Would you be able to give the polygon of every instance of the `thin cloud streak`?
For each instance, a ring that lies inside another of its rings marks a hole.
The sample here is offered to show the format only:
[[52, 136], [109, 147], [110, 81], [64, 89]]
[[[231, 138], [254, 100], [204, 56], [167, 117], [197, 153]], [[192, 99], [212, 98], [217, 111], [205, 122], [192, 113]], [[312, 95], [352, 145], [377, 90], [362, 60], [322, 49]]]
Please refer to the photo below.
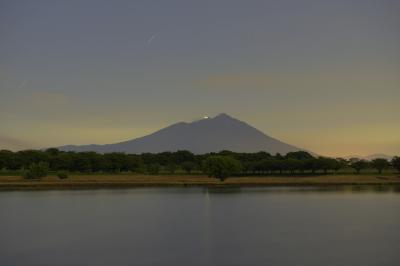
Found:
[[156, 38], [157, 34], [155, 34], [151, 36], [147, 41], [147, 45], [150, 45], [155, 38]]
[[276, 89], [278, 90], [283, 88], [288, 89], [293, 88], [297, 89], [316, 90], [320, 90], [326, 88], [330, 88], [351, 87], [355, 89], [369, 89], [378, 88], [385, 83], [385, 87], [396, 88], [400, 85], [400, 78], [398, 73], [376, 70], [369, 70], [367, 71], [332, 72], [326, 71], [313, 71], [300, 73], [280, 72], [258, 72], [217, 74], [207, 76], [202, 79], [194, 81], [194, 84], [199, 85], [203, 88], [207, 89], [226, 90], [233, 90], [245, 88], [252, 90]]
[[38, 147], [34, 144], [30, 142], [16, 138], [4, 135], [0, 135], [0, 150], [4, 149], [9, 150], [14, 150], [12, 151], [27, 149], [33, 148], [37, 148]]
[[31, 103], [37, 106], [48, 107], [54, 106], [65, 105], [69, 102], [69, 99], [64, 93], [51, 91], [37, 91], [31, 94]]

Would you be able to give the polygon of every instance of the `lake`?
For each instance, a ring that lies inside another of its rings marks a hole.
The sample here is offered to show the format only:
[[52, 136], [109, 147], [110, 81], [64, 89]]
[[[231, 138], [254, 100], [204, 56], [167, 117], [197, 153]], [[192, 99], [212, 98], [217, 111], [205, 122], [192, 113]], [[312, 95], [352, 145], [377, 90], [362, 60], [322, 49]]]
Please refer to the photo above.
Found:
[[38, 265], [42, 266], [85, 265], [230, 265], [308, 265], [347, 265], [351, 266], [364, 265], [400, 265], [400, 193], [394, 189], [377, 190], [352, 188], [329, 190], [314, 188], [278, 188], [211, 189], [201, 188], [146, 188], [115, 190], [35, 191], [20, 191], [0, 192], [0, 265]]

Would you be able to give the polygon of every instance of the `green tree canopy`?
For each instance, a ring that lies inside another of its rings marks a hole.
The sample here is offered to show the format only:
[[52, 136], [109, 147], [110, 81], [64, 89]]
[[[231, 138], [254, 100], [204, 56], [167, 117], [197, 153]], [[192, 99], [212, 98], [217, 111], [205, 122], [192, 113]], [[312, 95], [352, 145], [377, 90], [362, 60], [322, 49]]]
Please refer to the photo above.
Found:
[[186, 161], [182, 163], [182, 169], [186, 171], [189, 174], [195, 169], [196, 165], [196, 164], [190, 161]]
[[380, 174], [381, 174], [383, 170], [389, 166], [389, 162], [385, 159], [381, 158], [377, 158], [373, 160], [372, 160], [371, 164], [373, 168], [377, 169], [379, 173]]
[[222, 182], [223, 181], [228, 177], [238, 173], [242, 170], [241, 162], [228, 156], [224, 156], [214, 155], [216, 156], [211, 156], [206, 159], [205, 160], [203, 164], [203, 171], [211, 177], [219, 178]]
[[350, 162], [350, 167], [356, 170], [357, 173], [360, 173], [361, 170], [368, 168], [369, 164], [367, 161], [363, 160], [355, 159], [351, 159]]
[[400, 157], [396, 156], [391, 160], [392, 167], [393, 166], [399, 173], [400, 171]]
[[49, 169], [49, 164], [46, 162], [40, 162], [36, 163], [32, 163], [26, 171], [25, 170], [24, 177], [27, 179], [39, 179], [43, 177], [47, 176]]

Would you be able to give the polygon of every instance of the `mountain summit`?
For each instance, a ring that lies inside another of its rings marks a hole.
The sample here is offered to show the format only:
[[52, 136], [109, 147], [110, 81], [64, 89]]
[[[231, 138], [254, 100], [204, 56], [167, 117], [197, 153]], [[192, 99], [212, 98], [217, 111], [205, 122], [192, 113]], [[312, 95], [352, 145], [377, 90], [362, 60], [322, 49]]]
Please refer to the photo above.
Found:
[[273, 154], [278, 153], [285, 154], [288, 152], [301, 150], [298, 148], [270, 137], [253, 127], [224, 113], [222, 113], [212, 118], [208, 117], [189, 123], [183, 122], [174, 124], [146, 136], [126, 141], [113, 144], [99, 145], [85, 145], [79, 146], [71, 145], [59, 147], [60, 150], [67, 151], [93, 151], [102, 153], [113, 152], [140, 153], [148, 152], [155, 153], [167, 151], [188, 150], [196, 154], [201, 154], [211, 152], [217, 152], [223, 150], [228, 150], [238, 152], [252, 152], [265, 151]]

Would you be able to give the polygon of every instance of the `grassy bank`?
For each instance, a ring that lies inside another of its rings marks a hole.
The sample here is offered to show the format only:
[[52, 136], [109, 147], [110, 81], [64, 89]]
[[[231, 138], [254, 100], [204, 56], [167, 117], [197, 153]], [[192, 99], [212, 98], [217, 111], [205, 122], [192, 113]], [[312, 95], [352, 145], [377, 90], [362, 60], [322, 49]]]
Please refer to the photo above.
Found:
[[189, 186], [218, 187], [265, 186], [329, 186], [352, 185], [400, 185], [400, 175], [334, 175], [283, 177], [284, 176], [250, 177], [237, 177], [229, 178], [223, 182], [203, 175], [105, 175], [71, 175], [68, 179], [61, 180], [54, 176], [50, 176], [37, 180], [28, 180], [24, 179], [20, 176], [0, 176], [0, 190], [29, 190], [52, 189], [71, 189], [112, 188], [147, 187]]

